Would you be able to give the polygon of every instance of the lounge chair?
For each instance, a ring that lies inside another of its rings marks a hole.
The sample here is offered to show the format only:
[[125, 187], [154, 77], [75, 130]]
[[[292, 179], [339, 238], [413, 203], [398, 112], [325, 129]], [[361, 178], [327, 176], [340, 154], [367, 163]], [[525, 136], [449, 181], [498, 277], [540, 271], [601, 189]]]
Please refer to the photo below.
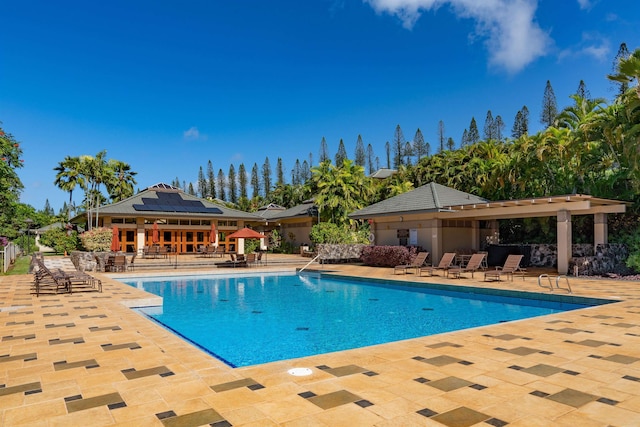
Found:
[[507, 259], [502, 267], [498, 266], [495, 270], [489, 270], [485, 272], [484, 277], [485, 281], [488, 281], [488, 279], [500, 281], [502, 275], [506, 275], [508, 278], [509, 276], [512, 282], [514, 274], [521, 274], [524, 281], [524, 276], [525, 270], [520, 267], [520, 263], [523, 259], [523, 255], [508, 255]]
[[419, 252], [414, 259], [410, 264], [400, 265], [394, 267], [394, 274], [398, 274], [400, 272], [405, 275], [409, 269], [415, 269], [417, 274], [419, 268], [424, 265], [429, 255], [429, 252]]
[[428, 272], [431, 277], [436, 270], [441, 270], [445, 272], [450, 268], [456, 256], [456, 252], [450, 252], [444, 254], [441, 259], [437, 266], [430, 266], [422, 267], [418, 268], [418, 273], [421, 277], [423, 272]]
[[37, 268], [34, 273], [34, 290], [37, 296], [43, 293], [68, 293], [84, 291], [95, 291], [102, 292], [102, 284], [100, 280], [80, 271], [65, 271], [61, 269], [49, 269], [42, 260], [37, 260]]
[[450, 267], [447, 271], [447, 277], [451, 276], [455, 278], [460, 278], [462, 273], [467, 272], [471, 272], [472, 278], [474, 277], [474, 272], [482, 268], [482, 267], [486, 253], [477, 253], [472, 255], [468, 262], [466, 266], [456, 266]]

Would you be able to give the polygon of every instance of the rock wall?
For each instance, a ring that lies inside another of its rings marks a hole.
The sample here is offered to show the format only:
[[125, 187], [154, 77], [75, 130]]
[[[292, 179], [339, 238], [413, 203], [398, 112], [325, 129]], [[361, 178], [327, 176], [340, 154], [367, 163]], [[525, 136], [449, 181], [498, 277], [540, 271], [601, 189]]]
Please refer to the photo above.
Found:
[[[596, 246], [595, 252], [593, 244], [574, 244], [572, 247], [572, 260], [569, 266], [569, 273], [574, 275], [574, 269], [577, 265], [579, 275], [600, 275], [608, 273], [615, 272], [623, 265], [629, 254], [626, 246], [622, 244], [600, 244]], [[557, 245], [547, 244], [535, 244], [531, 246], [531, 252], [530, 265], [534, 267], [548, 267], [553, 268], [557, 267]]]
[[317, 249], [319, 257], [319, 261], [322, 263], [353, 262], [359, 262], [361, 256], [362, 248], [367, 245], [361, 244], [318, 244]]
[[[96, 253], [90, 252], [72, 251], [70, 255], [71, 260], [77, 270], [82, 271], [104, 271], [105, 257], [101, 257], [102, 254], [107, 255], [109, 253]], [[100, 264], [99, 260], [102, 260], [101, 266]]]

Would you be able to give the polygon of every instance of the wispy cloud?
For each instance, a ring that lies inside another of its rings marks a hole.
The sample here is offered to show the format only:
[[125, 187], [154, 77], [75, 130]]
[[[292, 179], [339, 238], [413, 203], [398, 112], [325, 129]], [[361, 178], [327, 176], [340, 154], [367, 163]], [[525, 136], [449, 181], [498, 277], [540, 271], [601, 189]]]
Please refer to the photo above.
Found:
[[578, 3], [581, 10], [590, 10], [593, 6], [596, 1], [592, 0], [577, 0]]
[[192, 141], [205, 140], [207, 139], [206, 135], [200, 133], [197, 127], [194, 126], [183, 132], [183, 139], [187, 141]]
[[564, 60], [568, 58], [574, 58], [588, 56], [593, 58], [600, 62], [605, 61], [610, 57], [611, 51], [609, 40], [597, 34], [593, 34], [585, 32], [582, 36], [581, 42], [579, 44], [563, 50], [558, 55], [559, 60]]
[[535, 19], [535, 14], [537, 7], [537, 0], [488, 0], [484, 1], [472, 0], [362, 0], [371, 6], [377, 13], [388, 13], [398, 17], [405, 28], [411, 29], [420, 17], [422, 13], [448, 5], [457, 17], [473, 19], [476, 25], [474, 36], [484, 39], [489, 55], [489, 63], [493, 66], [505, 69], [511, 73], [516, 73], [538, 58], [547, 54], [552, 44], [551, 36], [538, 25]]

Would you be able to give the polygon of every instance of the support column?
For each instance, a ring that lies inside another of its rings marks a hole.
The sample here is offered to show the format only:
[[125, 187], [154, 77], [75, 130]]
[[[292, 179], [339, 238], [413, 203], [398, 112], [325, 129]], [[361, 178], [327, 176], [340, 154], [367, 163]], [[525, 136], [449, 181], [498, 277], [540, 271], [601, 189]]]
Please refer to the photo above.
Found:
[[431, 222], [431, 253], [430, 257], [431, 259], [432, 265], [437, 265], [439, 262], [443, 254], [442, 247], [443, 244], [442, 239], [442, 220], [438, 219], [432, 219]]
[[594, 252], [596, 246], [600, 244], [604, 244], [608, 243], [608, 215], [605, 213], [596, 213], [594, 216]]
[[570, 211], [562, 210], [557, 212], [557, 266], [559, 274], [567, 274], [569, 269], [569, 265], [572, 255], [572, 223]]
[[138, 218], [136, 221], [136, 251], [138, 255], [142, 255], [145, 244], [145, 236], [144, 219]]
[[476, 251], [480, 249], [480, 221], [476, 220], [472, 220], [471, 235], [471, 249], [475, 250]]

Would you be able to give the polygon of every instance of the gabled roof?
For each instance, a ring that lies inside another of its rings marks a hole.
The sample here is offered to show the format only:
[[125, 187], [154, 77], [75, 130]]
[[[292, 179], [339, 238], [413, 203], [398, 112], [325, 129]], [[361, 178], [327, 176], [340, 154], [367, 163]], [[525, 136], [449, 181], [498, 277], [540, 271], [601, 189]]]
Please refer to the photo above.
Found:
[[169, 185], [160, 183], [150, 187], [143, 191], [122, 201], [100, 207], [99, 211], [101, 215], [143, 216], [186, 217], [238, 219], [253, 221], [258, 221], [262, 218], [255, 214], [229, 208], [221, 204], [216, 203], [188, 194], [177, 188]]
[[376, 171], [370, 175], [370, 178], [383, 179], [385, 179], [397, 173], [397, 170], [393, 169], [383, 168], [381, 168]]
[[313, 200], [308, 200], [300, 204], [295, 206], [284, 210], [278, 210], [264, 211], [268, 213], [268, 217], [266, 213], [261, 215], [264, 219], [273, 220], [283, 220], [292, 218], [303, 217], [309, 217], [308, 209], [316, 205]]
[[374, 204], [359, 210], [349, 215], [352, 218], [360, 219], [387, 215], [432, 212], [437, 212], [443, 210], [449, 210], [449, 207], [469, 204], [486, 203], [487, 200], [469, 193], [464, 192], [432, 182], [405, 193], [398, 195]]

